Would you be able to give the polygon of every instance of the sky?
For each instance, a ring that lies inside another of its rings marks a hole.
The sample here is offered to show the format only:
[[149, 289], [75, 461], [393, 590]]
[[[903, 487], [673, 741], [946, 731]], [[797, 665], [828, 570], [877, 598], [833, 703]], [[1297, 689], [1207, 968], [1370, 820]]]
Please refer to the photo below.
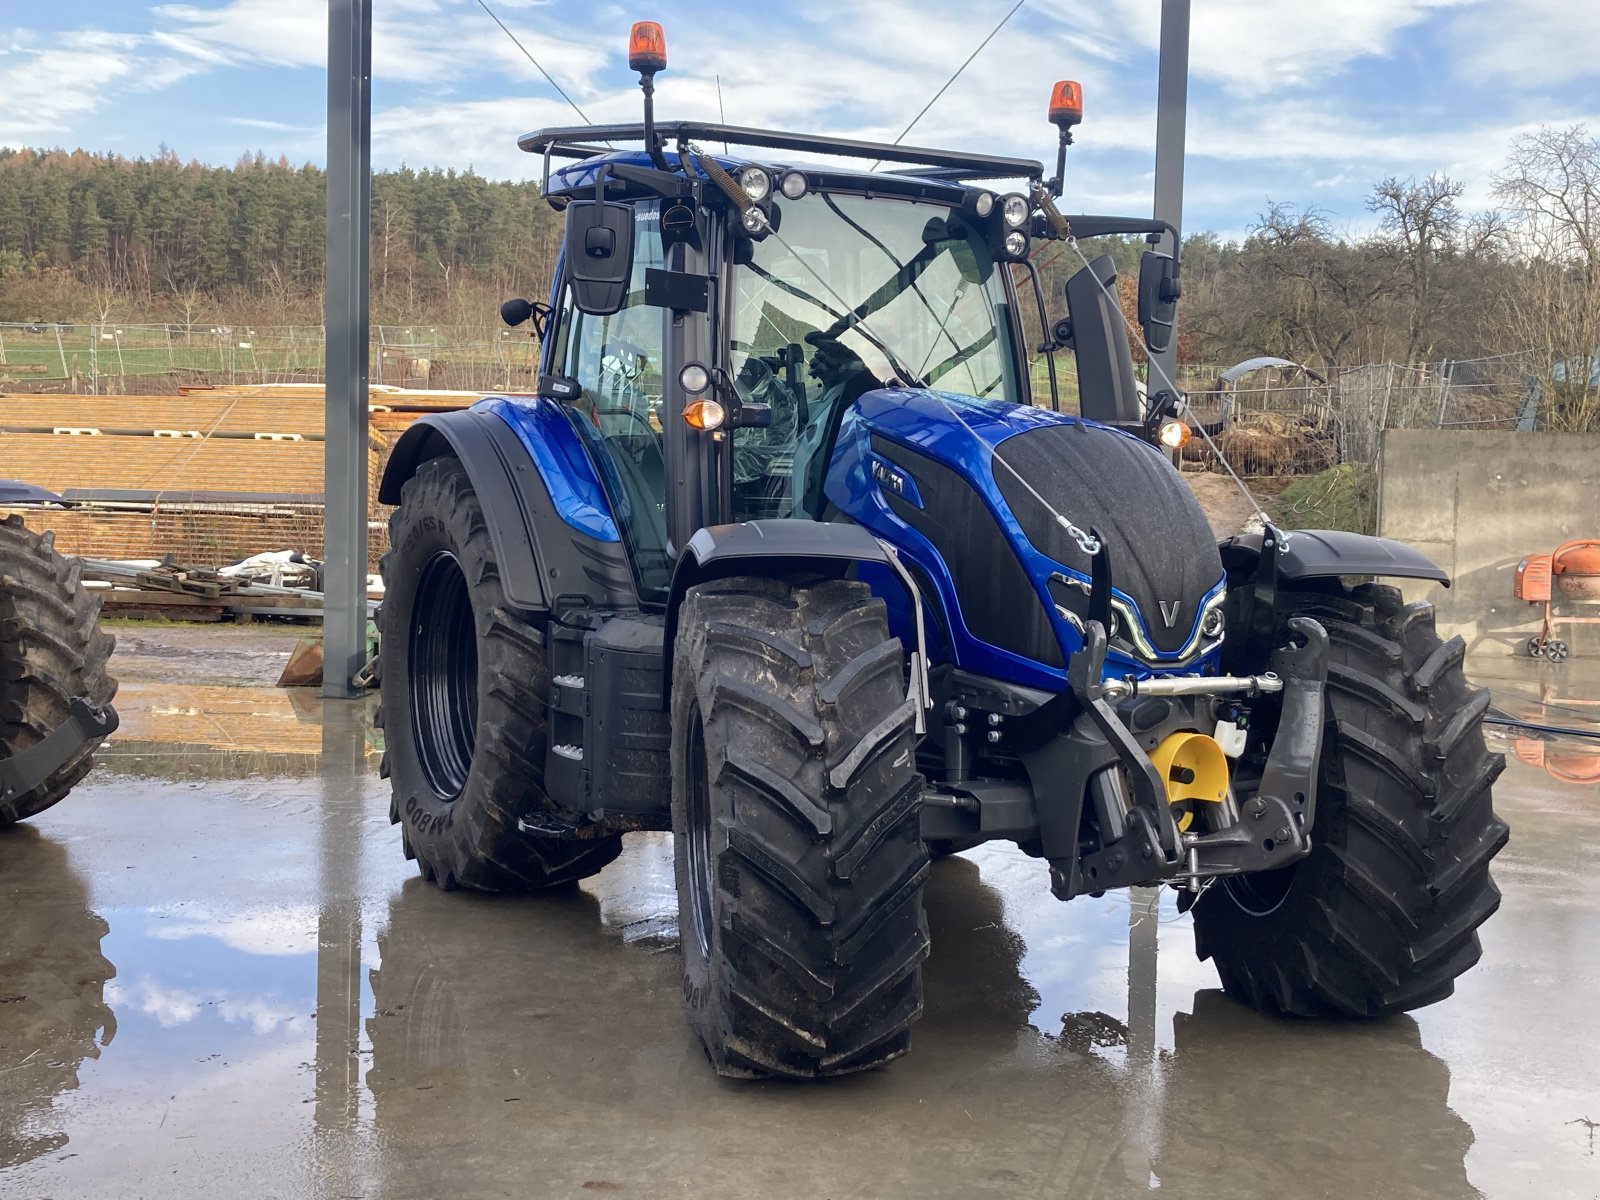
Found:
[[[1515, 135], [1545, 125], [1600, 124], [1600, 0], [1193, 0], [1184, 228], [1241, 237], [1271, 202], [1321, 208], [1340, 230], [1357, 233], [1373, 223], [1363, 201], [1380, 178], [1445, 172], [1465, 185], [1467, 209], [1492, 206], [1492, 179]], [[151, 158], [165, 145], [184, 158], [225, 165], [256, 151], [297, 162], [325, 162], [327, 5], [323, 0], [212, 0], [152, 4], [134, 0], [0, 0], [0, 145], [77, 148]], [[728, 123], [891, 141], [1014, 4], [1014, 0], [654, 0], [637, 8], [580, 0], [485, 0], [591, 121], [638, 121], [638, 78], [626, 68], [627, 31], [633, 19], [659, 20], [667, 32], [670, 67], [657, 81], [661, 117], [718, 120], [719, 100]], [[1083, 83], [1086, 113], [1068, 160], [1065, 211], [1148, 214], [1152, 202], [1159, 0], [1027, 0], [905, 141], [1053, 161], [1056, 134], [1044, 117], [1052, 82], [1069, 77]], [[495, 178], [535, 178], [541, 163], [515, 148], [518, 134], [538, 127], [584, 123], [475, 0], [374, 0], [373, 167], [457, 167]]]

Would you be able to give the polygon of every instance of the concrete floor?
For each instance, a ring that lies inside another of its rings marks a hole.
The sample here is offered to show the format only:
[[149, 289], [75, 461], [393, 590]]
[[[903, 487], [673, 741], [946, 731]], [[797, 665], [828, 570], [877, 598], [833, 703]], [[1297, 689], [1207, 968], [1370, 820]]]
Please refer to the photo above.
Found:
[[[1262, 1018], [1224, 999], [1166, 892], [1054, 902], [1041, 864], [999, 845], [936, 865], [927, 897], [935, 950], [926, 970], [927, 1009], [910, 1056], [879, 1072], [817, 1086], [726, 1084], [713, 1076], [681, 1015], [669, 838], [639, 835], [620, 860], [576, 894], [519, 901], [440, 893], [411, 874], [390, 823], [363, 708], [260, 688], [183, 685], [184, 654], [138, 656], [124, 633], [124, 731], [77, 794], [31, 824], [0, 836], [0, 1197], [580, 1197], [1130, 1197], [1574, 1197], [1600, 1196], [1600, 1069], [1597, 892], [1588, 873], [1600, 859], [1600, 793], [1518, 761], [1514, 737], [1495, 739], [1512, 759], [1497, 796], [1514, 838], [1496, 862], [1505, 905], [1484, 929], [1485, 958], [1444, 1004], [1377, 1024], [1301, 1024]], [[197, 641], [214, 665], [255, 645], [218, 632]], [[1530, 703], [1540, 687], [1530, 672], [1503, 685]], [[1569, 776], [1578, 753], [1546, 756]]]

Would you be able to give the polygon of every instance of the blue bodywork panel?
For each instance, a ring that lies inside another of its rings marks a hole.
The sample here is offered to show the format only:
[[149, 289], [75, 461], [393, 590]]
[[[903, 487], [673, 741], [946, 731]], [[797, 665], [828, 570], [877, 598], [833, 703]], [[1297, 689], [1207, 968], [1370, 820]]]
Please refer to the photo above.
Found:
[[[605, 488], [578, 425], [556, 401], [530, 396], [488, 396], [473, 408], [492, 413], [507, 423], [529, 453], [562, 519], [576, 530], [601, 542], [620, 541], [619, 529]], [[612, 494], [622, 494], [619, 487]]]
[[[951, 644], [930, 648], [933, 663], [948, 662], [975, 673], [1030, 686], [1060, 691], [1066, 684], [1065, 672], [992, 645], [974, 636], [962, 619], [952, 577], [939, 549], [894, 513], [884, 496], [886, 486], [909, 503], [919, 504], [914, 478], [885, 481], [884, 462], [871, 448], [872, 435], [900, 443], [950, 468], [973, 485], [1019, 557], [1035, 594], [1017, 602], [1040, 604], [1049, 615], [1066, 660], [1083, 645], [1080, 633], [1058, 614], [1045, 584], [1053, 573], [1089, 583], [1087, 575], [1047, 557], [1032, 546], [1002, 497], [994, 476], [993, 453], [1006, 439], [1042, 426], [1078, 424], [1079, 418], [1042, 409], [952, 394], [910, 389], [885, 389], [864, 394], [844, 420], [826, 484], [827, 498], [843, 512], [895, 546], [935, 584]], [[1107, 676], [1215, 673], [1219, 649], [1163, 671], [1160, 660], [1182, 661], [1183, 653], [1156, 655], [1156, 666], [1114, 650], [1107, 657]], [[901, 638], [911, 637], [911, 615], [901, 586], [886, 577], [869, 581], [890, 607], [892, 624]], [[1197, 624], [1206, 603], [1222, 592], [1225, 582], [1221, 576], [1193, 613]], [[1143, 623], [1147, 618], [1129, 596], [1114, 592]]]

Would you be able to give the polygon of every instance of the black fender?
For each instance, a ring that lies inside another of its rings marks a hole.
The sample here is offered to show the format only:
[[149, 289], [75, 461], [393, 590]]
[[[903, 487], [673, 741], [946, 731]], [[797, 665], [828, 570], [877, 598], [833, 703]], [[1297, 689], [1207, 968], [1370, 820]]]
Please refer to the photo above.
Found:
[[861, 525], [792, 518], [761, 520], [702, 528], [693, 535], [676, 562], [669, 590], [664, 644], [665, 682], [669, 688], [678, 612], [688, 588], [707, 581], [737, 575], [775, 575], [799, 569], [842, 579], [857, 563], [876, 563], [895, 570], [885, 549], [869, 531]]
[[73, 504], [61, 496], [46, 489], [20, 481], [0, 480], [0, 504], [8, 506], [18, 506], [40, 504], [54, 504], [69, 508]]
[[379, 485], [379, 501], [398, 506], [404, 484], [427, 460], [451, 454], [461, 462], [483, 506], [495, 559], [508, 604], [528, 611], [554, 611], [560, 602], [604, 608], [637, 608], [638, 596], [624, 542], [602, 542], [568, 525], [558, 513], [536, 465], [512, 429], [494, 413], [466, 410], [423, 416], [406, 430], [393, 450]]
[[[1427, 556], [1407, 545], [1392, 539], [1338, 530], [1285, 530], [1285, 547], [1279, 556], [1277, 576], [1283, 582], [1342, 576], [1370, 576], [1427, 579], [1451, 587], [1450, 576]], [[1252, 573], [1261, 553], [1262, 533], [1241, 534], [1220, 543], [1219, 549], [1230, 579]]]

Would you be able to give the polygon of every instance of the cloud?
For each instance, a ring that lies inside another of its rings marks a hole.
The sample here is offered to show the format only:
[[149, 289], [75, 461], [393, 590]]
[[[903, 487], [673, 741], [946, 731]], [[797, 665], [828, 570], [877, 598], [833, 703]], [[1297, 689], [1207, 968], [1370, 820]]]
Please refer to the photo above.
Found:
[[188, 75], [181, 63], [147, 55], [147, 39], [133, 34], [108, 34], [99, 30], [77, 30], [56, 35], [49, 45], [38, 45], [38, 40], [19, 30], [0, 61], [0, 139], [0, 146], [21, 146], [73, 137], [81, 122], [121, 90], [147, 90], [154, 80], [168, 86]]
[[[1339, 73], [1356, 59], [1391, 55], [1399, 34], [1432, 19], [1439, 10], [1472, 6], [1484, 0], [1328, 0], [1288, 5], [1279, 0], [1206, 0], [1193, 6], [1190, 43], [1191, 76], [1215, 80], [1236, 96], [1253, 97], [1282, 89], [1304, 87]], [[1118, 9], [1132, 33], [1151, 49], [1159, 44], [1160, 5], [1143, 0], [1118, 0]]]
[[1451, 25], [1452, 44], [1456, 51], [1455, 74], [1464, 81], [1545, 89], [1581, 78], [1594, 78], [1600, 44], [1600, 5], [1589, 0], [1502, 0], [1466, 12]]
[[309, 905], [290, 905], [232, 916], [219, 916], [189, 907], [174, 911], [147, 927], [147, 935], [160, 940], [179, 940], [197, 937], [210, 937], [233, 949], [249, 954], [278, 956], [310, 954], [317, 950], [317, 912]]
[[117, 981], [107, 984], [106, 999], [114, 1008], [131, 1008], [154, 1018], [162, 1028], [172, 1028], [192, 1023], [209, 1008], [227, 1024], [246, 1025], [257, 1035], [268, 1034], [301, 1015], [298, 1007], [262, 996], [236, 996], [221, 988], [190, 989], [167, 986], [145, 975], [130, 986]]

